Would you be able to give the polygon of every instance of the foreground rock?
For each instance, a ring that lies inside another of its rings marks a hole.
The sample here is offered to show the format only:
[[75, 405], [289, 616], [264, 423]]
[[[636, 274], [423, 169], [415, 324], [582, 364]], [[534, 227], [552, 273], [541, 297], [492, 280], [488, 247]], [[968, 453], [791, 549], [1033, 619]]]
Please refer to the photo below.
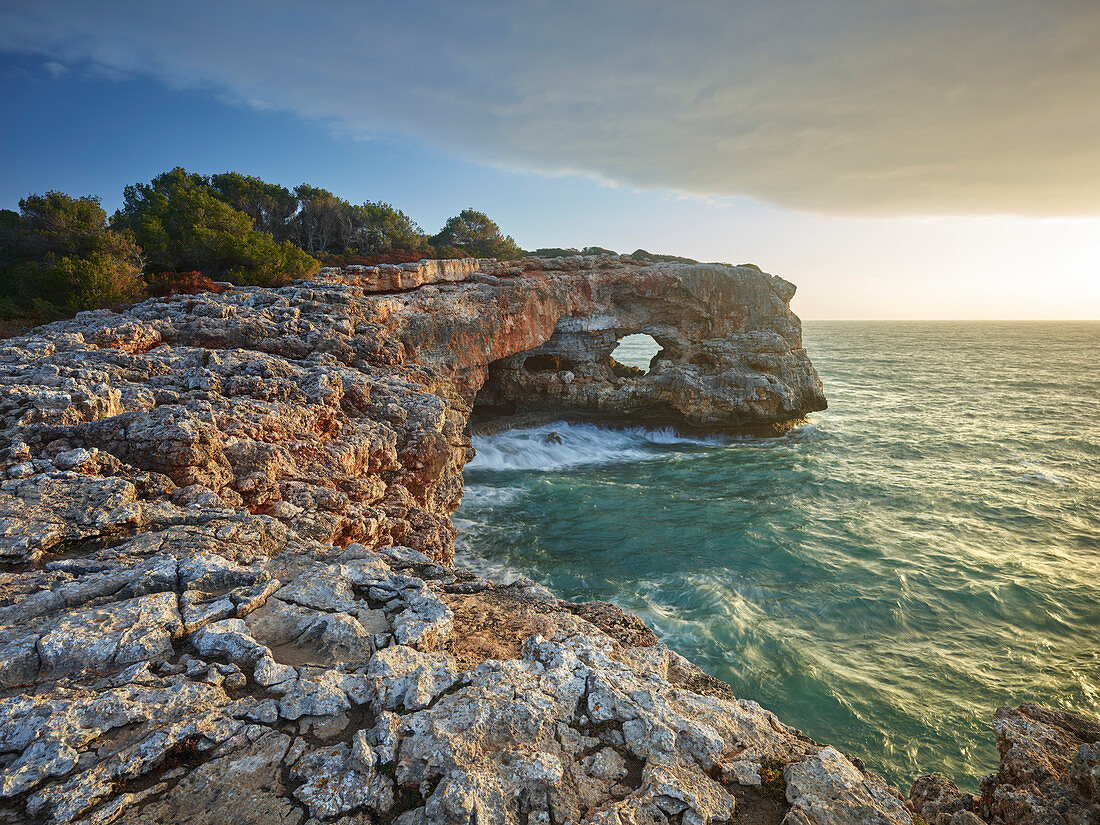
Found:
[[[577, 259], [545, 272], [539, 263], [448, 262], [323, 275], [323, 279], [275, 291], [252, 289], [141, 304], [125, 314], [91, 313], [0, 344], [0, 822], [103, 823], [584, 823], [609, 825], [741, 823], [911, 822], [899, 797], [849, 759], [804, 737], [755, 703], [740, 698], [662, 645], [642, 623], [607, 604], [566, 604], [528, 580], [501, 587], [451, 565], [453, 529], [449, 518], [461, 497], [461, 468], [470, 456], [467, 421], [495, 364], [576, 327], [633, 331], [675, 304], [684, 307], [674, 346], [724, 348], [714, 370], [676, 354], [660, 381], [615, 384], [593, 366], [573, 376], [593, 389], [584, 399], [562, 392], [562, 408], [599, 408], [606, 391], [664, 394], [663, 415], [674, 415], [696, 389], [710, 400], [679, 417], [683, 423], [774, 425], [822, 404], [819, 384], [799, 345], [786, 283], [757, 272], [705, 267], [639, 267], [624, 259]], [[703, 324], [707, 300], [735, 313]]]
[[937, 775], [924, 776], [915, 782], [910, 795], [910, 806], [931, 825], [1095, 825], [1100, 822], [1100, 724], [1073, 714], [1048, 709], [1032, 704], [1023, 704], [1017, 708], [1001, 707], [993, 717], [1000, 759], [999, 771], [982, 781], [979, 796], [963, 793], [950, 779]]

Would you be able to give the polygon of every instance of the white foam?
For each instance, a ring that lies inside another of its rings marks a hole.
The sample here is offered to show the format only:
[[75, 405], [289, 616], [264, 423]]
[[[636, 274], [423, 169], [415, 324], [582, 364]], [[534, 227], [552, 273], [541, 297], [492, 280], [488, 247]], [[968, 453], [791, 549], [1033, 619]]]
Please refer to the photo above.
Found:
[[521, 497], [526, 491], [520, 487], [495, 487], [484, 485], [469, 484], [465, 486], [463, 497], [463, 507], [468, 510], [473, 509], [490, 508], [507, 504]]
[[1013, 478], [1012, 481], [1020, 483], [1039, 482], [1057, 485], [1065, 485], [1069, 483], [1068, 480], [1052, 474], [1039, 470]]
[[539, 427], [513, 430], [491, 435], [474, 436], [473, 442], [477, 455], [467, 466], [475, 470], [506, 470], [553, 471], [589, 465], [638, 462], [659, 457], [663, 451], [657, 448], [664, 445], [719, 444], [724, 442], [716, 439], [697, 439], [681, 437], [669, 429], [649, 430], [643, 428], [605, 429], [593, 425], [557, 422]]
[[737, 440], [729, 437], [681, 436], [671, 428], [665, 428], [651, 429], [639, 427], [630, 427], [623, 430], [651, 444], [668, 445], [678, 444], [691, 445], [719, 445], [727, 443], [732, 440]]
[[521, 578], [527, 578], [529, 575], [501, 561], [488, 559], [480, 555], [472, 549], [473, 542], [468, 541], [462, 534], [460, 529], [460, 534], [455, 546], [455, 556], [454, 560], [456, 567], [467, 569], [498, 584], [507, 585]]

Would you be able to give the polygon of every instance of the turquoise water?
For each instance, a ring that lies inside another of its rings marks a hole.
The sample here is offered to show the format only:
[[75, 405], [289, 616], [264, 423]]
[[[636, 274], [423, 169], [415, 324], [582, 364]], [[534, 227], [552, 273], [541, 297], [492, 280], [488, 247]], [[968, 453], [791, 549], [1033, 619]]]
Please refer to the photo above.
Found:
[[[805, 344], [824, 381], [831, 408], [785, 438], [766, 440], [683, 440], [667, 432], [613, 431], [564, 424], [475, 438], [479, 456], [466, 470], [467, 496], [455, 519], [460, 531], [459, 561], [497, 575], [528, 575], [571, 600], [605, 599], [639, 615], [678, 651], [806, 733], [855, 754], [904, 790], [918, 774], [942, 770], [970, 789], [997, 764], [990, 717], [996, 706], [1032, 700], [1100, 717], [1100, 324], [819, 322], [805, 324]], [[563, 443], [544, 440], [552, 429]]]

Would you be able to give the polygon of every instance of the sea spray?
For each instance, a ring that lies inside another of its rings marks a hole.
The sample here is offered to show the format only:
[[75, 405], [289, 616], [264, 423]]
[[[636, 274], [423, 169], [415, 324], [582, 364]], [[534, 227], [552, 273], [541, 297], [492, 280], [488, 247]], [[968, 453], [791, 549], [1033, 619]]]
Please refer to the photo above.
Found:
[[636, 462], [659, 458], [667, 453], [666, 447], [712, 446], [728, 443], [730, 439], [685, 437], [667, 429], [651, 429], [639, 428], [613, 429], [561, 421], [538, 427], [508, 431], [492, 435], [474, 436], [473, 445], [477, 454], [468, 467], [476, 471], [496, 471], [519, 470], [545, 472], [598, 464]]

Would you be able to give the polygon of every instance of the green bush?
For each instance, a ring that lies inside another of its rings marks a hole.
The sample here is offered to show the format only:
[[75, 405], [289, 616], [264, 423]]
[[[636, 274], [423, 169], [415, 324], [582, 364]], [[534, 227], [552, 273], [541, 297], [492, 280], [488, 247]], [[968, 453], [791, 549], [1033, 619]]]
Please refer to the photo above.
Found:
[[141, 251], [128, 234], [108, 230], [106, 216], [95, 197], [74, 198], [56, 190], [42, 195], [31, 195], [20, 201], [20, 214], [5, 210], [0, 217], [0, 295], [8, 300], [8, 307], [19, 307], [23, 313], [41, 316], [46, 320], [53, 316], [130, 300], [140, 295], [144, 288]]
[[427, 237], [421, 228], [400, 210], [383, 201], [373, 202], [367, 201], [360, 206], [352, 207], [355, 227], [355, 247], [360, 255], [378, 254], [399, 250], [411, 251], [418, 250], [428, 250]]
[[672, 255], [651, 253], [643, 249], [637, 249], [629, 256], [641, 262], [652, 263], [666, 262], [673, 263], [687, 263], [691, 264], [698, 263], [698, 261], [690, 258]]
[[112, 227], [130, 232], [147, 255], [149, 272], [184, 271], [197, 270], [209, 276], [226, 278], [238, 284], [279, 285], [318, 270], [320, 263], [289, 241], [277, 242], [271, 233], [255, 231], [251, 217], [219, 199], [206, 178], [178, 167], [153, 179], [150, 183], [127, 186], [124, 191], [124, 206], [112, 217]]
[[430, 243], [438, 249], [442, 248], [459, 247], [475, 257], [490, 257], [509, 260], [522, 257], [524, 252], [511, 237], [503, 234], [498, 225], [484, 213], [468, 208], [448, 220], [440, 233], [430, 239]]
[[209, 183], [213, 195], [236, 210], [245, 213], [252, 219], [254, 230], [271, 234], [278, 241], [288, 240], [290, 231], [289, 221], [298, 209], [298, 199], [285, 187], [267, 182], [257, 177], [245, 175], [237, 172], [226, 172], [210, 176]]

